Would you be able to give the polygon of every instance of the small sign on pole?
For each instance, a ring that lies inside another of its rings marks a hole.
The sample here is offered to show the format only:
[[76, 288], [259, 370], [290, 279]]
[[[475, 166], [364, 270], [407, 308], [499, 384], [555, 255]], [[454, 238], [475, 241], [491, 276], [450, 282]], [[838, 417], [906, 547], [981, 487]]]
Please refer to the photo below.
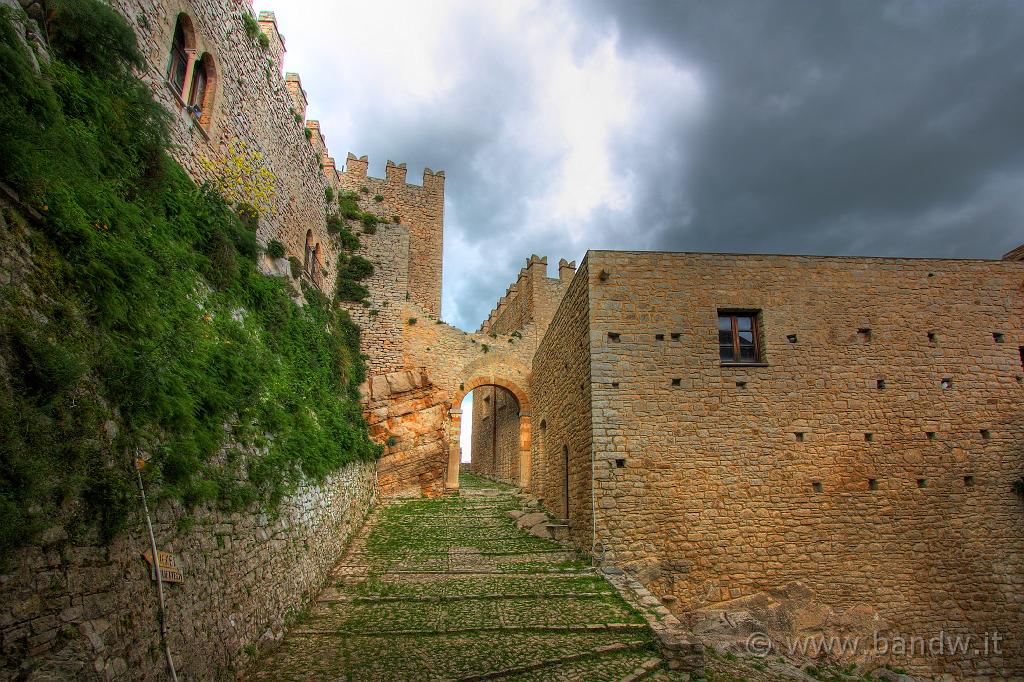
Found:
[[183, 582], [183, 573], [176, 563], [174, 556], [170, 552], [157, 551], [158, 567], [154, 565], [152, 551], [148, 550], [141, 555], [149, 563], [151, 570], [151, 579], [156, 582], [157, 578], [156, 570], [159, 569], [161, 582]]

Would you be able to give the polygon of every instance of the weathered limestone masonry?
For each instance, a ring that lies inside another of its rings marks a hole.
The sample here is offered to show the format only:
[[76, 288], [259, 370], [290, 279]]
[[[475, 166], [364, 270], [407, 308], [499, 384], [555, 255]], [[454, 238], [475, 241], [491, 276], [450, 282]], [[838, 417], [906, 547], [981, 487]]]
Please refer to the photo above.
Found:
[[[155, 512], [154, 527], [158, 548], [173, 553], [185, 579], [179, 584], [165, 584], [167, 636], [180, 679], [223, 679], [244, 668], [257, 643], [282, 637], [286, 615], [322, 589], [328, 574], [373, 503], [375, 464], [352, 464], [317, 486], [306, 486], [282, 504], [278, 517], [196, 511], [192, 529], [178, 530], [179, 509], [163, 505]], [[2, 679], [18, 679], [19, 661], [30, 661], [38, 679], [107, 679], [162, 680], [168, 679], [159, 631], [157, 602], [148, 566], [140, 554], [150, 546], [142, 519], [137, 519], [131, 532], [120, 534], [110, 546], [92, 545], [66, 547], [60, 551], [43, 546], [24, 549], [11, 562], [14, 572], [4, 575], [0, 584], [0, 671]]]
[[590, 406], [592, 390], [589, 321], [589, 280], [588, 261], [584, 260], [572, 281], [533, 359], [532, 393], [536, 401], [535, 416], [538, 427], [532, 450], [535, 474], [531, 482], [533, 491], [553, 514], [568, 520], [570, 535], [576, 544], [591, 552], [591, 444], [594, 432]]
[[[1021, 262], [799, 257], [593, 251], [588, 254], [533, 362], [534, 419], [543, 426], [533, 450], [536, 470], [535, 484], [554, 511], [561, 449], [568, 446], [572, 538], [589, 550], [591, 531], [607, 561], [633, 570], [657, 594], [673, 597], [680, 612], [799, 582], [832, 607], [866, 609], [878, 614], [877, 630], [916, 635], [1001, 633], [1004, 655], [914, 656], [900, 664], [919, 672], [1021, 677], [1024, 671], [1024, 504], [1011, 488], [1021, 473], [1024, 439]], [[762, 351], [757, 363], [725, 365], [719, 357], [718, 314], [739, 310], [754, 316]], [[590, 477], [597, 521], [575, 509], [590, 509]]]
[[[313, 134], [307, 139], [304, 122], [306, 98], [297, 74], [282, 75], [282, 62], [285, 46], [272, 12], [259, 13], [258, 29], [267, 36], [267, 49], [247, 34], [242, 14], [252, 14], [251, 1], [227, 0], [112, 0], [113, 7], [123, 14], [135, 32], [148, 67], [141, 76], [172, 115], [172, 154], [198, 183], [209, 178], [201, 159], [220, 160], [229, 146], [238, 140], [262, 155], [265, 166], [274, 174], [274, 214], [261, 216], [256, 234], [263, 244], [275, 238], [283, 243], [288, 255], [305, 261], [307, 248], [318, 253], [319, 267], [310, 268], [309, 280], [329, 295], [333, 291], [338, 248], [326, 230], [325, 188], [337, 186], [337, 177], [317, 122], [308, 121]], [[201, 61], [207, 66], [208, 84], [198, 115], [189, 110], [188, 103], [167, 80], [173, 36], [179, 21], [184, 28], [186, 51], [190, 60], [189, 78]], [[269, 261], [263, 268], [272, 270]]]
[[409, 228], [409, 244], [407, 254], [399, 254], [408, 260], [408, 298], [432, 316], [439, 317], [441, 310], [442, 251], [445, 171], [434, 172], [427, 167], [423, 173], [422, 186], [406, 184], [406, 165], [387, 162], [385, 180], [367, 176], [368, 161], [366, 156], [358, 157], [349, 152], [344, 171], [338, 174], [339, 187], [374, 199], [365, 209], [373, 211], [384, 222], [399, 222]]
[[506, 389], [496, 386], [482, 386], [474, 391], [473, 410], [472, 455], [471, 469], [476, 473], [507, 483], [518, 484], [520, 477], [520, 432], [519, 423], [520, 407], [514, 395]]

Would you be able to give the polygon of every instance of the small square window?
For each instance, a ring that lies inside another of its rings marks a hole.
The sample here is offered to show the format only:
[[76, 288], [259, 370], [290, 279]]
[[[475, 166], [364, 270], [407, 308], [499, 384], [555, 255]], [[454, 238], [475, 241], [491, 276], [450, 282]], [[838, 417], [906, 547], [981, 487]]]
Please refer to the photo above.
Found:
[[926, 488], [927, 486], [927, 479], [923, 478], [919, 478], [918, 480], [917, 478], [917, 487], [920, 488]]
[[819, 481], [812, 481], [812, 488], [815, 493], [819, 493], [823, 492], [823, 484]]
[[611, 382], [611, 387], [614, 388], [618, 388], [619, 386], [619, 382]]
[[877, 479], [868, 479], [868, 489], [871, 490], [878, 490], [878, 483]]
[[865, 433], [864, 434], [864, 440], [867, 442], [872, 442], [873, 440], [873, 433], [867, 432]]
[[965, 487], [973, 487], [975, 483], [974, 475], [965, 475], [963, 479]]
[[625, 468], [626, 464], [626, 460], [624, 459], [617, 459], [616, 458], [615, 463], [616, 468]]
[[857, 334], [858, 332], [858, 337], [862, 342], [866, 343], [872, 341], [872, 332], [870, 328], [859, 328]]
[[998, 332], [993, 332], [993, 338], [996, 343], [1005, 343], [1005, 337], [1004, 333]]
[[805, 433], [803, 432], [795, 432], [794, 435], [797, 442], [803, 442], [805, 439]]
[[789, 343], [797, 343], [798, 338], [796, 334], [790, 334], [786, 336], [786, 338]]
[[671, 337], [670, 335], [671, 340], [675, 341], [679, 341], [681, 337], [681, 333], [671, 333]]
[[886, 388], [886, 383], [885, 379], [877, 379], [876, 384], [877, 389], [881, 390]]
[[655, 336], [655, 340], [660, 341], [664, 341], [665, 338], [664, 334], [656, 334]]
[[934, 343], [936, 343], [938, 339], [937, 333], [933, 331], [927, 333], [927, 337], [929, 342]]
[[759, 363], [763, 361], [759, 336], [759, 311], [718, 311], [718, 332], [721, 363]]
[[953, 388], [953, 380], [950, 378], [943, 378], [940, 382], [940, 386], [943, 390], [947, 390]]
[[611, 342], [620, 342], [621, 338], [620, 333], [614, 332], [608, 332], [608, 340]]
[[930, 431], [925, 433], [928, 440], [935, 440], [936, 438], [936, 432]]
[[671, 379], [671, 385], [674, 386], [680, 386], [681, 384], [681, 379], [679, 378], [675, 378]]

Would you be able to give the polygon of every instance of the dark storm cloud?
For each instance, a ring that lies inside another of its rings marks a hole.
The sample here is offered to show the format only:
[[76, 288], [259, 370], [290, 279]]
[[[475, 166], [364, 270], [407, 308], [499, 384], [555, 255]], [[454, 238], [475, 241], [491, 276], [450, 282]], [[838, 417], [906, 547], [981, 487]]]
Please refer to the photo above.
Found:
[[[1006, 2], [826, 2], [822, 1], [579, 3], [579, 10], [594, 22], [612, 22], [620, 32], [620, 50], [656, 49], [697, 67], [707, 89], [705, 119], [696, 129], [661, 130], [664, 145], [632, 156], [630, 164], [641, 181], [636, 213], [626, 218], [653, 231], [652, 248], [666, 249], [925, 256], [994, 257], [1024, 241], [1024, 110], [1024, 4]], [[618, 139], [623, 156], [634, 146], [627, 130]]]

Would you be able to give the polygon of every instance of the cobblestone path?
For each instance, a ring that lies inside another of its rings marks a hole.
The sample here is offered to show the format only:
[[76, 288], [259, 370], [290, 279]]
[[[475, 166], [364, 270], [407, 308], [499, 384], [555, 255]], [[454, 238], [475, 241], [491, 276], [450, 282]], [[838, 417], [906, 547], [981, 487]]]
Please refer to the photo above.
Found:
[[333, 580], [306, 612], [297, 615], [281, 643], [257, 660], [249, 680], [589, 680], [685, 679], [666, 669], [643, 618], [619, 597], [613, 588], [566, 547], [554, 541], [536, 538], [516, 528], [507, 511], [520, 508], [514, 490], [463, 474], [461, 496], [429, 500], [388, 501], [379, 506], [334, 573]]

